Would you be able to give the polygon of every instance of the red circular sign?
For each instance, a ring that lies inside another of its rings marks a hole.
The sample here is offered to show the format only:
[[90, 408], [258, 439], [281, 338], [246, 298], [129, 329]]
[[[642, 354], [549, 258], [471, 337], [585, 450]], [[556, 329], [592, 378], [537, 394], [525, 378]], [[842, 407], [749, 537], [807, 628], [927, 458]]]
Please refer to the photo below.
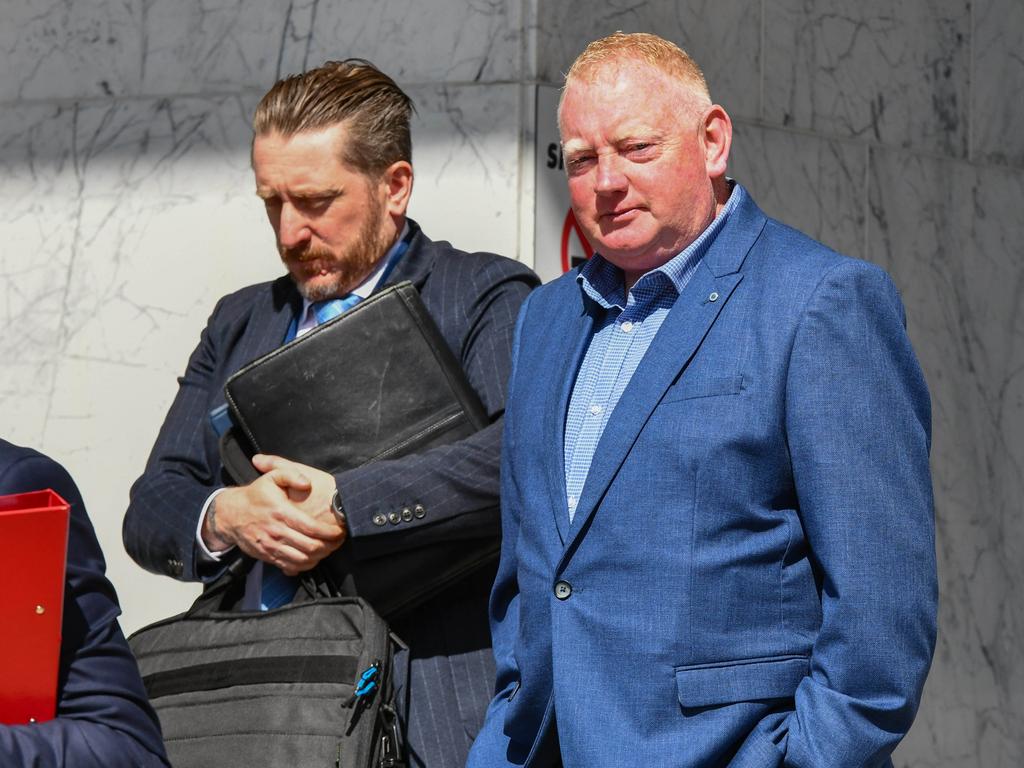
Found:
[[[561, 238], [561, 264], [563, 273], [568, 271], [582, 261], [590, 258], [593, 254], [593, 250], [585, 236], [570, 207], [564, 222]], [[571, 236], [574, 231], [584, 253], [583, 259], [570, 260], [569, 247]]]

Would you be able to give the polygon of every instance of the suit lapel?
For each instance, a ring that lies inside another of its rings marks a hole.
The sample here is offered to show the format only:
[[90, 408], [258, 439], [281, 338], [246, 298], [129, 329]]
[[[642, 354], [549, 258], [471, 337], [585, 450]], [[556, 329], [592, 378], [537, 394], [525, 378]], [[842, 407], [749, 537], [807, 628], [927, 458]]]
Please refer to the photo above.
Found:
[[252, 362], [282, 345], [291, 323], [299, 314], [302, 304], [302, 299], [290, 277], [284, 276], [273, 282], [269, 291], [262, 291], [257, 294], [245, 326], [224, 370], [225, 378]]
[[293, 320], [297, 320], [302, 307], [302, 298], [291, 279], [286, 276], [274, 283], [270, 301], [254, 308], [252, 321], [257, 329], [262, 329], [252, 336], [254, 345], [252, 360], [281, 346]]
[[374, 290], [374, 294], [389, 286], [405, 281], [410, 281], [418, 290], [422, 290], [423, 286], [431, 272], [436, 258], [437, 247], [433, 241], [423, 234], [418, 224], [411, 219], [406, 219], [409, 226], [409, 247], [399, 260], [387, 280], [381, 282]]
[[579, 366], [592, 334], [593, 317], [583, 309], [583, 299], [577, 284], [573, 280], [574, 300], [559, 303], [573, 310], [550, 325], [566, 335], [567, 343], [547, 345], [552, 352], [551, 358], [546, 360], [537, 380], [547, 382], [550, 389], [538, 394], [547, 405], [543, 419], [542, 434], [555, 436], [549, 446], [555, 455], [549, 455], [544, 463], [552, 509], [560, 538], [564, 544], [570, 532], [570, 524], [567, 507], [564, 456], [565, 425], [569, 402]]

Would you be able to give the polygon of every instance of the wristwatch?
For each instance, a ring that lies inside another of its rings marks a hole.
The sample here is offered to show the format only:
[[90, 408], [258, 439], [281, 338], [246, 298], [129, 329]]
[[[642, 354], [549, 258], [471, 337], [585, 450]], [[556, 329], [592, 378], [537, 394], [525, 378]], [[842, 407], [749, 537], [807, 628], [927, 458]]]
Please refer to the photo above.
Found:
[[340, 527], [344, 530], [347, 526], [347, 520], [341, 500], [339, 492], [336, 488], [330, 504], [333, 513]]

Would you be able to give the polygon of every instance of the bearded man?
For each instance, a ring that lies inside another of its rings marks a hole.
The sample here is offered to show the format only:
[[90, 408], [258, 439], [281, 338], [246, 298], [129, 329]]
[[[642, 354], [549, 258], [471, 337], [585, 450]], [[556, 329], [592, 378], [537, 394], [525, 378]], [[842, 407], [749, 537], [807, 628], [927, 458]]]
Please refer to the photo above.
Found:
[[[363, 60], [338, 61], [280, 81], [263, 97], [255, 113], [252, 159], [257, 195], [263, 201], [287, 275], [228, 295], [217, 304], [191, 358], [142, 476], [133, 486], [123, 532], [127, 552], [146, 569], [184, 580], [212, 581], [242, 552], [259, 561], [248, 577], [247, 598], [267, 609], [288, 601], [296, 589], [287, 577], [309, 570], [351, 539], [393, 537], [430, 526], [452, 538], [480, 529], [482, 515], [494, 518], [496, 532], [500, 435], [514, 324], [520, 304], [537, 282], [535, 274], [517, 262], [488, 253], [467, 253], [428, 238], [406, 214], [413, 183], [409, 97], [387, 76]], [[380, 461], [334, 475], [275, 456], [257, 455], [252, 462], [263, 475], [246, 486], [225, 487], [216, 433], [207, 416], [224, 402], [224, 382], [244, 365], [385, 286], [411, 280], [486, 409], [490, 425], [467, 438], [401, 458]], [[493, 676], [485, 602], [495, 567], [477, 570], [393, 622], [392, 627], [410, 646], [408, 744], [412, 766], [462, 767], [490, 695]]]

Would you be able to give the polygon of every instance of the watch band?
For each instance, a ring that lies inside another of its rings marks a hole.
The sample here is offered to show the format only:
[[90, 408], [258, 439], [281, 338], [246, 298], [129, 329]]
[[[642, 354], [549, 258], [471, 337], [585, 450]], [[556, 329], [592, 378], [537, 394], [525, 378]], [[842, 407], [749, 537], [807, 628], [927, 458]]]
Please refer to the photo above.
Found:
[[347, 526], [347, 520], [343, 506], [341, 502], [339, 491], [336, 488], [331, 500], [331, 509], [336, 519], [341, 527], [344, 528]]

